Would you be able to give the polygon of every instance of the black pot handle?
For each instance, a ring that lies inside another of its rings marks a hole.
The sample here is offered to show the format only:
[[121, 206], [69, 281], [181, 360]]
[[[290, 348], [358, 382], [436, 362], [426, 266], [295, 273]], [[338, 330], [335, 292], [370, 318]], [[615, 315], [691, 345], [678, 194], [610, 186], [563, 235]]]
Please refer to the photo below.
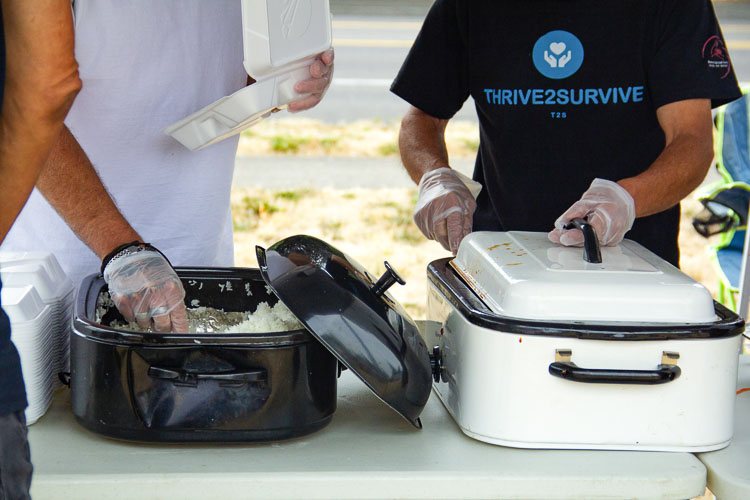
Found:
[[584, 218], [576, 218], [567, 223], [564, 227], [566, 229], [578, 229], [582, 231], [584, 238], [584, 260], [587, 262], [597, 264], [602, 263], [601, 253], [598, 238], [594, 229]]
[[264, 369], [256, 369], [244, 371], [225, 372], [215, 373], [202, 373], [190, 372], [154, 366], [150, 366], [148, 370], [148, 375], [153, 378], [171, 380], [177, 383], [190, 384], [196, 384], [201, 380], [216, 380], [222, 382], [246, 383], [253, 382], [265, 382], [267, 379], [267, 371]]
[[549, 374], [570, 381], [588, 383], [626, 384], [641, 385], [655, 385], [671, 382], [681, 376], [681, 370], [676, 362], [679, 358], [679, 353], [663, 352], [662, 363], [654, 370], [601, 369], [592, 369], [579, 367], [570, 360], [571, 351], [557, 351], [557, 360], [549, 365]]

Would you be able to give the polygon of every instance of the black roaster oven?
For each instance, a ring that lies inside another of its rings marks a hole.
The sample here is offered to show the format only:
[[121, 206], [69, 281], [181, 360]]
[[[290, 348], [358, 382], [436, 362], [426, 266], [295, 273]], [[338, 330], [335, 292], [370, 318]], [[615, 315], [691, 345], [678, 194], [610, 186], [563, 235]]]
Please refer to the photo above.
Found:
[[285, 239], [268, 249], [256, 248], [260, 269], [236, 268], [176, 268], [186, 290], [185, 304], [206, 306], [227, 311], [254, 311], [261, 301], [273, 306], [280, 298], [306, 327], [295, 331], [245, 334], [213, 333], [144, 333], [108, 326], [122, 318], [114, 306], [97, 322], [97, 298], [107, 287], [101, 275], [85, 278], [78, 290], [71, 343], [71, 386], [73, 414], [83, 427], [105, 436], [132, 441], [193, 442], [270, 441], [303, 436], [328, 425], [336, 409], [337, 377], [347, 367], [381, 399], [416, 427], [421, 427], [420, 414], [429, 396], [434, 366], [415, 324], [384, 290], [396, 279], [376, 280], [349, 257], [318, 239], [303, 235]]

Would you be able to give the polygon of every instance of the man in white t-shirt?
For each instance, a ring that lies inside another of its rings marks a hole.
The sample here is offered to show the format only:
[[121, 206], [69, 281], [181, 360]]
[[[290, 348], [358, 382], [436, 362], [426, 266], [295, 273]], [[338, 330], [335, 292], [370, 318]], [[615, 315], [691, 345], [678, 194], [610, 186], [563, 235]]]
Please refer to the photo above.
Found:
[[[210, 103], [245, 86], [248, 80], [244, 70], [240, 0], [129, 0], [76, 0], [74, 4], [75, 50], [83, 86], [66, 120], [66, 125], [38, 181], [37, 187], [0, 250], [45, 250], [53, 252], [75, 284], [101, 268], [116, 303], [126, 319], [164, 331], [187, 331], [183, 289], [169, 262], [155, 247], [169, 257], [172, 265], [233, 266], [232, 227], [230, 193], [238, 136], [233, 137], [193, 153], [162, 132], [164, 128]], [[310, 67], [311, 79], [297, 83], [296, 92], [311, 95], [289, 104], [289, 111], [300, 111], [318, 104], [329, 85], [333, 67], [333, 52], [321, 54]]]

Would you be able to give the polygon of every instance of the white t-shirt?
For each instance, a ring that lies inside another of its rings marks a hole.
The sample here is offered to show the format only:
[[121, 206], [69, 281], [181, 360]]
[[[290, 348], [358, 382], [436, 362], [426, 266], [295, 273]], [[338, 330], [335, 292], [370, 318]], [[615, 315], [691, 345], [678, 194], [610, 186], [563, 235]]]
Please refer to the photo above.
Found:
[[[245, 85], [247, 76], [243, 69], [241, 12], [239, 0], [76, 0], [74, 5], [75, 21], [75, 50], [83, 86], [65, 122], [83, 148], [122, 213], [144, 240], [162, 250], [174, 265], [229, 266], [233, 264], [232, 224], [230, 206], [231, 181], [238, 138], [232, 137], [195, 153], [190, 151], [162, 131], [165, 127]], [[99, 271], [100, 261], [72, 232], [36, 189], [1, 247], [1, 251], [40, 250], [52, 251], [76, 285], [85, 276]]]

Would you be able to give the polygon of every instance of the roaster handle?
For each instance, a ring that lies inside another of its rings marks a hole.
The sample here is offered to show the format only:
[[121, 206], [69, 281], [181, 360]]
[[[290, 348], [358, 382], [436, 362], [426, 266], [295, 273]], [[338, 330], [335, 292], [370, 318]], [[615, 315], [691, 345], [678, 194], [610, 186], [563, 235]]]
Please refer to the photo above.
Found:
[[655, 385], [671, 382], [680, 376], [682, 370], [676, 365], [658, 365], [656, 370], [629, 370], [607, 369], [591, 369], [579, 367], [571, 362], [554, 362], [549, 365], [549, 374], [574, 382], [595, 383], [624, 384]]
[[594, 229], [587, 221], [586, 219], [580, 218], [575, 218], [565, 225], [565, 229], [571, 229], [575, 228], [582, 231], [584, 238], [584, 260], [587, 262], [597, 264], [602, 263], [601, 253], [598, 238]]
[[178, 383], [196, 383], [201, 380], [216, 380], [222, 382], [265, 382], [268, 378], [266, 369], [256, 369], [244, 371], [239, 371], [215, 373], [199, 373], [154, 366], [150, 366], [148, 370], [148, 375], [153, 378], [168, 380], [172, 380]]

